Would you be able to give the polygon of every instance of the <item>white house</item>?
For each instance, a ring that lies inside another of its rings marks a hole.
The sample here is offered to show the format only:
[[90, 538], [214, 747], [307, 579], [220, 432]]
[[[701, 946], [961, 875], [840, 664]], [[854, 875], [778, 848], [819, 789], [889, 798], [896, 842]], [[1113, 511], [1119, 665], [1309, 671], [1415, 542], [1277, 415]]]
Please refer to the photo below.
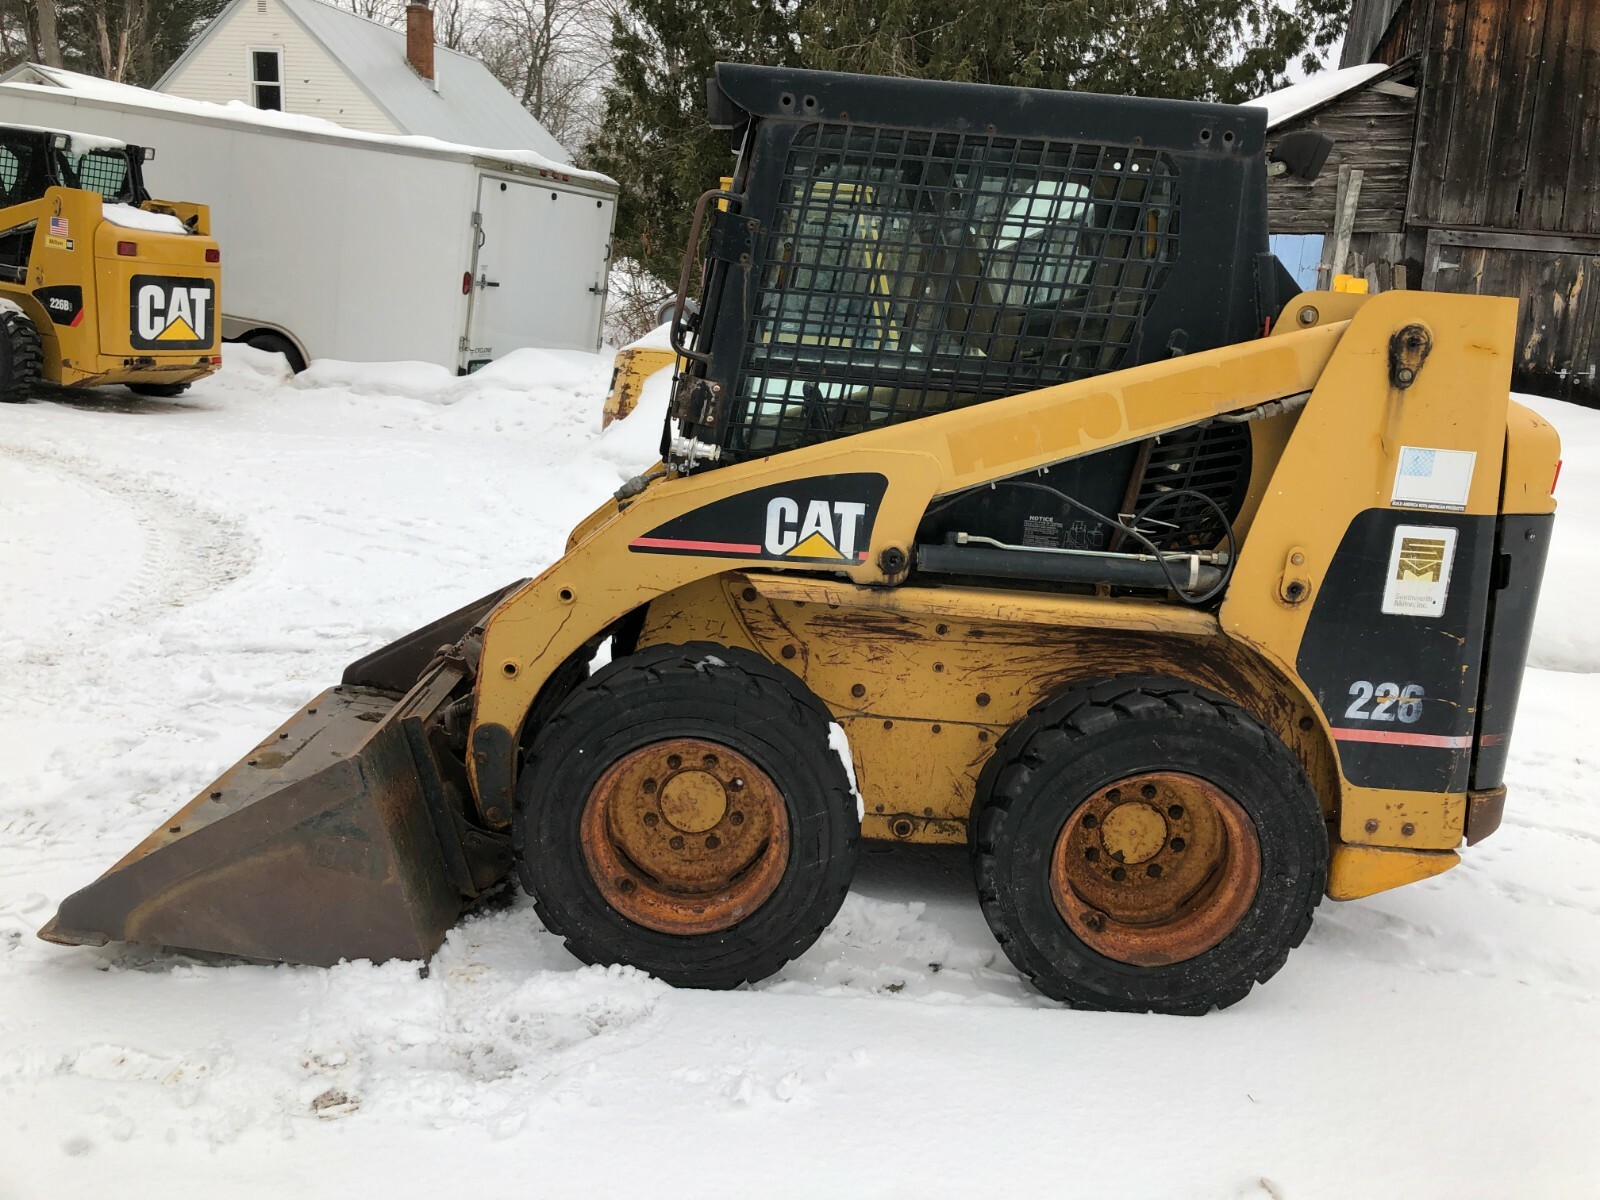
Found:
[[231, 101], [329, 120], [349, 128], [373, 133], [423, 135], [458, 144], [509, 150], [528, 150], [559, 163], [571, 163], [570, 155], [477, 59], [434, 44], [432, 10], [424, 4], [409, 4], [404, 33], [316, 0], [232, 0], [183, 53], [155, 86], [158, 91], [194, 100], [226, 103]]

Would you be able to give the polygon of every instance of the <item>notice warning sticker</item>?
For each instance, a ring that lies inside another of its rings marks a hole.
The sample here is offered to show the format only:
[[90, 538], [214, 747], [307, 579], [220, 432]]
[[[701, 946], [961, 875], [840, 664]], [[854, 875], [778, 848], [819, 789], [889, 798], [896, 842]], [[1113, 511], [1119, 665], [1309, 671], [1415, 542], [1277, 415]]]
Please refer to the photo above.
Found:
[[1450, 527], [1399, 525], [1394, 532], [1394, 539], [1388, 564], [1381, 609], [1384, 614], [1430, 617], [1443, 615], [1448, 593], [1458, 531]]
[[1391, 502], [1392, 507], [1440, 509], [1459, 512], [1465, 510], [1475, 466], [1476, 452], [1402, 446], [1396, 471]]

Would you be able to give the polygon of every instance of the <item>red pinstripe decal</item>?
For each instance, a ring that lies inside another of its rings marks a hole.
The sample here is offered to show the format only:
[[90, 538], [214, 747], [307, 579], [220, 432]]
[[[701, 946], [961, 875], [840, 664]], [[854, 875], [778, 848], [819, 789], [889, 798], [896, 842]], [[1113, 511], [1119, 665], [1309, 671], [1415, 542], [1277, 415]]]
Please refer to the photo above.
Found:
[[639, 537], [630, 542], [630, 547], [650, 549], [671, 549], [758, 556], [763, 552], [759, 545], [644, 537]]
[[1425, 734], [1369, 729], [1354, 729], [1334, 727], [1332, 733], [1336, 740], [1439, 748], [1471, 748], [1474, 739], [1469, 735], [1454, 736]]

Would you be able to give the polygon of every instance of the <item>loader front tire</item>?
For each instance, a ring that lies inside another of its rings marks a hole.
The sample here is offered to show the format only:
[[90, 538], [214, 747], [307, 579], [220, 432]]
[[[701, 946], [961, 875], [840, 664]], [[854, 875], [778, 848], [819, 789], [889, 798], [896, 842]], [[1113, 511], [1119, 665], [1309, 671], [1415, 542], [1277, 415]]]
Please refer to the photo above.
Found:
[[1081, 1008], [1194, 1015], [1233, 1004], [1279, 970], [1307, 933], [1327, 875], [1328, 839], [1316, 795], [1297, 758], [1266, 726], [1222, 697], [1180, 681], [1158, 677], [1124, 677], [1066, 692], [1042, 704], [1003, 736], [980, 779], [971, 850], [981, 905], [992, 930], [1013, 963], [1045, 994]]
[[723, 989], [766, 977], [809, 948], [838, 911], [853, 877], [859, 834], [858, 807], [841, 760], [830, 744], [830, 714], [797, 678], [754, 653], [707, 643], [652, 647], [612, 662], [576, 688], [534, 738], [520, 780], [512, 838], [519, 875], [542, 921], [585, 963], [630, 964], [676, 986]]
[[0, 402], [19, 403], [31, 400], [41, 379], [43, 362], [43, 350], [38, 330], [26, 315], [18, 311], [0, 310]]

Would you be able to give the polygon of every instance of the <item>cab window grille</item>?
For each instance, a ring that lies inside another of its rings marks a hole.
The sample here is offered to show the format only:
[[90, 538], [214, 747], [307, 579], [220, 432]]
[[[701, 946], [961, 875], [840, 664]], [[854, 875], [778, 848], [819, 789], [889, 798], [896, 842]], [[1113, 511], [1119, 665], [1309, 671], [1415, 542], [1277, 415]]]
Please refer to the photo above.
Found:
[[1121, 366], [1177, 254], [1178, 202], [1175, 165], [1160, 151], [1093, 144], [821, 124], [801, 127], [790, 147], [772, 220], [752, 268], [757, 285], [725, 445], [732, 451], [763, 452], [781, 450], [1112, 370]]
[[75, 186], [96, 193], [106, 200], [120, 202], [132, 199], [129, 183], [129, 165], [125, 151], [90, 150], [80, 156], [74, 153], [66, 155], [70, 171], [69, 178], [76, 181]]

